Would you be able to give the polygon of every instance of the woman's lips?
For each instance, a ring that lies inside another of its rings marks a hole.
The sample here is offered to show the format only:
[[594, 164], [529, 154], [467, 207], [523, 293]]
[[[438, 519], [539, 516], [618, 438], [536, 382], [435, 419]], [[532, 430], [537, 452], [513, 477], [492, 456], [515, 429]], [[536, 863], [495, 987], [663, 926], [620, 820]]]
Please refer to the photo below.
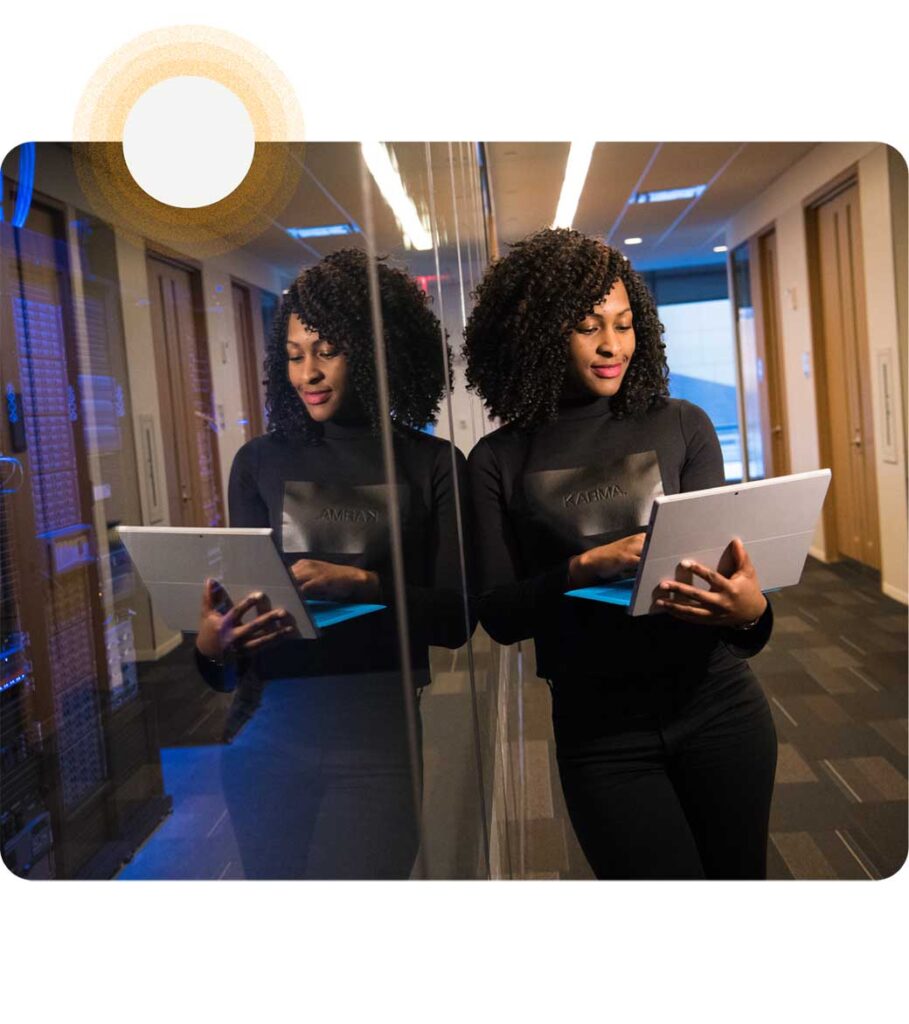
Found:
[[605, 379], [610, 379], [618, 377], [622, 372], [623, 368], [622, 364], [615, 364], [611, 365], [592, 366], [592, 370], [596, 376]]
[[315, 392], [302, 392], [303, 401], [310, 405], [317, 405], [324, 404], [331, 396], [331, 389]]

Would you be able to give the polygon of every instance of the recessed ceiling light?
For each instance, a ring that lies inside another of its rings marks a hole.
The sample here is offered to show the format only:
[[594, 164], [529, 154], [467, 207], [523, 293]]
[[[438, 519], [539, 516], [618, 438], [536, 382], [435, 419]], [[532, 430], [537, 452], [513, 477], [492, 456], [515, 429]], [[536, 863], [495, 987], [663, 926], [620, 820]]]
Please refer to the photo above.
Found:
[[286, 228], [287, 233], [292, 237], [299, 239], [338, 236], [359, 233], [360, 229], [357, 225], [346, 224], [323, 225], [308, 227], [290, 227]]
[[727, 246], [725, 245], [719, 245], [712, 248], [715, 253], [724, 253], [728, 251]]
[[629, 204], [637, 204], [676, 201], [696, 198], [702, 195], [707, 187], [706, 183], [694, 186], [632, 194], [629, 200]]
[[642, 243], [642, 238], [638, 237], [633, 237], [624, 239], [624, 245], [634, 245]]

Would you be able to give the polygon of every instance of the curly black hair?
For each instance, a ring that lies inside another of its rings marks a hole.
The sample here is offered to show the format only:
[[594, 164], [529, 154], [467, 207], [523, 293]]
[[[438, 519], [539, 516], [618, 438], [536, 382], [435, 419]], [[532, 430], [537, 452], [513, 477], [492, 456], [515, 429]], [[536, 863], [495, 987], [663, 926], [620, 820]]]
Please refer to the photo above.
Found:
[[620, 390], [610, 401], [611, 414], [619, 419], [664, 403], [669, 393], [663, 330], [651, 292], [623, 255], [598, 240], [569, 229], [543, 229], [514, 244], [507, 254], [491, 264], [473, 295], [476, 302], [466, 324], [464, 349], [468, 387], [480, 394], [492, 416], [524, 428], [533, 428], [556, 419], [567, 372], [570, 334], [619, 279], [625, 284], [633, 313], [635, 351]]
[[[329, 255], [313, 267], [302, 270], [284, 296], [273, 322], [264, 363], [268, 432], [282, 440], [301, 439], [306, 443], [319, 443], [323, 437], [323, 425], [312, 419], [289, 381], [286, 344], [290, 316], [295, 313], [306, 326], [339, 348], [348, 358], [348, 381], [376, 432], [380, 429], [366, 253], [346, 248]], [[431, 298], [403, 271], [385, 265], [384, 257], [377, 259], [377, 273], [383, 320], [392, 422], [396, 425], [420, 429], [435, 419], [446, 384], [441, 325], [429, 306]], [[446, 339], [448, 386], [451, 387], [451, 352]]]

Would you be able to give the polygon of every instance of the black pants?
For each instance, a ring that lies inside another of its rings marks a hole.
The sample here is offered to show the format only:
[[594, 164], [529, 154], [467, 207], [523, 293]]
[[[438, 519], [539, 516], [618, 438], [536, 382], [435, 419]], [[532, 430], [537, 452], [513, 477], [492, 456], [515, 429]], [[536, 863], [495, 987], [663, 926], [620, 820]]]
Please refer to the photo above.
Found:
[[260, 706], [221, 755], [221, 780], [246, 879], [408, 879], [419, 846], [419, 827], [415, 813], [401, 678], [390, 673], [380, 676], [303, 678], [271, 681], [265, 686]]
[[765, 697], [747, 663], [727, 661], [725, 667], [706, 680], [678, 679], [638, 680], [615, 686], [600, 680], [560, 680], [553, 683], [554, 726], [560, 775], [569, 815], [581, 846], [596, 876], [602, 879], [765, 879], [769, 816], [777, 753], [775, 726]]

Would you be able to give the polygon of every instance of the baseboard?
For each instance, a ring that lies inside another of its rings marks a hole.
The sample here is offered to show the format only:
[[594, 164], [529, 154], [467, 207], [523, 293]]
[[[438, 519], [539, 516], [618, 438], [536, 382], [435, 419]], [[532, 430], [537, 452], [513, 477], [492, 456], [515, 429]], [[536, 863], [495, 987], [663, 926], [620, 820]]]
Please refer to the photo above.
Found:
[[174, 634], [168, 639], [153, 649], [137, 649], [136, 654], [136, 661], [140, 662], [149, 661], [156, 661], [162, 658], [178, 647], [183, 639], [183, 634], [178, 632]]
[[882, 583], [882, 590], [885, 595], [905, 605], [909, 605], [909, 594], [887, 583]]

